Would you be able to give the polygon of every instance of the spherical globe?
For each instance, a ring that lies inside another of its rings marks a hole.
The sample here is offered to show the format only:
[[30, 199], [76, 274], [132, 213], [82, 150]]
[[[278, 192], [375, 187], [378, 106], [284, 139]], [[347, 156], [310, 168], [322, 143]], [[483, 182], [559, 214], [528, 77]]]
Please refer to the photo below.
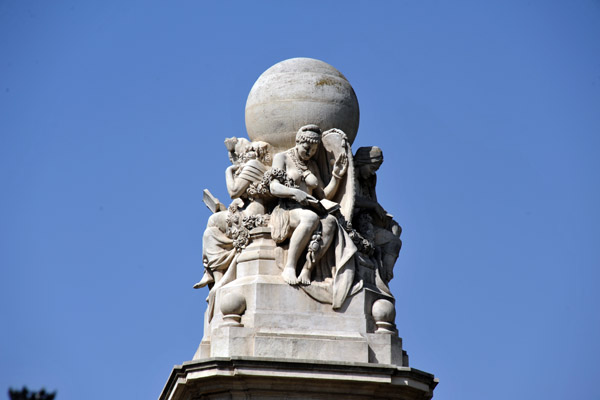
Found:
[[393, 303], [387, 300], [383, 299], [377, 299], [373, 304], [372, 309], [372, 313], [373, 317], [376, 322], [384, 322], [393, 323], [396, 315], [396, 311]]
[[273, 146], [275, 152], [283, 151], [294, 146], [296, 133], [300, 127], [309, 124], [316, 124], [324, 131], [334, 128], [340, 129], [346, 133], [350, 142], [354, 141], [358, 130], [359, 120], [359, 106], [354, 90], [345, 77], [336, 69], [323, 61], [307, 58], [294, 58], [277, 63], [264, 72], [253, 85], [248, 97], [245, 110], [246, 130], [251, 141], [265, 141]]
[[241, 315], [246, 309], [246, 302], [245, 298], [242, 294], [234, 292], [229, 292], [223, 296], [220, 300], [220, 308], [223, 315]]

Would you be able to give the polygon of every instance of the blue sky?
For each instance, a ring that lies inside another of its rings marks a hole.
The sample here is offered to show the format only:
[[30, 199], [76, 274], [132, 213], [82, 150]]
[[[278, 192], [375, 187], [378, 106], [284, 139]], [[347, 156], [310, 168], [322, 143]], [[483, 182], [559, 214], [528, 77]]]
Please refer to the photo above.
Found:
[[440, 379], [436, 399], [599, 398], [600, 276], [600, 1], [566, 1], [228, 2], [170, 1], [4, 1], [0, 2], [0, 393], [24, 385], [58, 391], [57, 399], [157, 398], [173, 365], [191, 359], [201, 339], [206, 292], [191, 289], [201, 276], [201, 237], [209, 212], [201, 202], [204, 187], [226, 200], [224, 171], [228, 164], [224, 137], [245, 136], [244, 108], [249, 89], [261, 73], [275, 63], [294, 56], [320, 59], [338, 68], [354, 86], [361, 108], [360, 128], [354, 146], [379, 145], [386, 156], [378, 177], [380, 203], [403, 225], [403, 246], [392, 287], [397, 299], [397, 324], [413, 367], [434, 373]]

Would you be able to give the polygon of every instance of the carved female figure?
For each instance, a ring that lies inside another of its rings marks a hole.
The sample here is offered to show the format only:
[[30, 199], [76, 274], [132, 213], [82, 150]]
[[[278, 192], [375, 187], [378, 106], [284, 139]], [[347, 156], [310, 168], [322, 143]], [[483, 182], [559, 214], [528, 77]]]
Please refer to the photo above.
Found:
[[231, 264], [236, 254], [236, 240], [240, 234], [237, 226], [232, 226], [232, 219], [238, 220], [246, 216], [260, 216], [266, 213], [266, 198], [256, 191], [256, 187], [261, 181], [270, 161], [270, 153], [266, 142], [250, 142], [245, 139], [231, 138], [224, 141], [229, 151], [229, 157], [233, 164], [226, 169], [226, 183], [228, 192], [233, 200], [227, 211], [220, 211], [212, 214], [208, 221], [203, 237], [203, 261], [205, 269], [205, 273], [201, 281], [195, 284], [193, 288], [200, 288], [207, 285], [211, 286], [222, 277]]
[[[323, 206], [319, 200], [325, 199], [329, 200], [334, 197], [341, 180], [348, 168], [348, 161], [345, 153], [341, 153], [335, 161], [331, 178], [325, 186], [318, 165], [313, 158], [317, 152], [321, 143], [321, 131], [317, 125], [308, 125], [300, 128], [296, 136], [296, 146], [284, 152], [278, 153], [273, 160], [273, 171], [283, 171], [296, 187], [291, 187], [278, 180], [272, 180], [270, 184], [271, 195], [284, 199], [271, 215], [272, 237], [278, 244], [289, 238], [289, 245], [287, 257], [282, 276], [286, 282], [293, 285], [300, 283], [306, 285], [310, 284], [312, 268], [328, 249], [334, 239], [338, 225], [337, 220], [334, 216], [323, 212]], [[299, 276], [296, 275], [296, 267], [302, 253], [311, 242], [307, 254], [307, 259]]]
[[383, 152], [378, 146], [360, 147], [354, 157], [354, 164], [357, 172], [356, 177], [357, 188], [355, 207], [354, 225], [362, 235], [370, 239], [377, 250], [381, 265], [380, 274], [386, 285], [393, 277], [393, 268], [402, 245], [400, 238], [401, 228], [393, 218], [378, 202], [376, 193], [377, 171], [383, 163]]

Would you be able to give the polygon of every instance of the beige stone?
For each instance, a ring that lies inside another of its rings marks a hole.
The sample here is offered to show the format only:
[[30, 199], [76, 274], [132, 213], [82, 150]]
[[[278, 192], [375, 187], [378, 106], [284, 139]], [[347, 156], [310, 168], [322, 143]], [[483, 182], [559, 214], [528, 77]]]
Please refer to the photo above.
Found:
[[185, 363], [174, 368], [158, 400], [177, 400], [200, 399], [212, 400], [251, 399], [255, 400], [278, 399], [313, 400], [424, 400], [431, 399], [434, 389], [438, 382], [432, 375], [415, 369], [382, 364], [319, 362], [307, 360], [292, 361], [285, 359], [267, 361], [259, 358], [211, 358]]
[[309, 58], [292, 58], [276, 64], [263, 73], [254, 84], [247, 99], [245, 114], [248, 135], [252, 141], [260, 140], [270, 143], [276, 152], [284, 151], [294, 146], [296, 132], [302, 125], [315, 124], [325, 131], [335, 127], [345, 132], [352, 144], [357, 133], [359, 122], [359, 107], [356, 95], [348, 80], [335, 68], [322, 61]]
[[437, 382], [432, 375], [410, 368], [397, 328], [395, 301], [389, 286], [402, 243], [400, 224], [378, 203], [376, 193], [376, 172], [383, 163], [383, 151], [376, 146], [362, 147], [353, 154], [351, 145], [358, 128], [358, 105], [354, 91], [343, 75], [326, 63], [311, 59], [291, 59], [273, 66], [258, 79], [248, 98], [246, 120], [251, 141], [234, 137], [224, 140], [232, 166], [226, 169], [225, 182], [232, 201], [228, 207], [205, 190], [204, 200], [212, 213], [204, 233], [202, 255], [205, 274], [194, 288], [209, 287], [208, 306], [204, 321], [204, 334], [192, 361], [175, 368], [162, 394], [161, 399], [397, 399], [429, 399]]

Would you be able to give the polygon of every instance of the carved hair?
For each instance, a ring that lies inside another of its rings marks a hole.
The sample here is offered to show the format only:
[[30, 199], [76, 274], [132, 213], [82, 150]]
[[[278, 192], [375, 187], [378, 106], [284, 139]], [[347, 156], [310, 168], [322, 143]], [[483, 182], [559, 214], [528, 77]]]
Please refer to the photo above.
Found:
[[381, 164], [383, 161], [383, 155], [382, 151], [379, 147], [375, 146], [369, 146], [367, 147], [360, 147], [356, 152], [354, 156], [354, 164], [357, 166], [368, 164], [373, 164], [377, 163]]
[[312, 124], [303, 126], [299, 129], [296, 135], [296, 144], [307, 143], [320, 143], [322, 134], [320, 129], [317, 125]]
[[266, 142], [262, 141], [252, 142], [252, 147], [256, 153], [257, 159], [266, 165], [270, 166], [272, 162], [270, 145]]
[[250, 141], [244, 138], [239, 138], [233, 137], [225, 139], [225, 145], [228, 151], [230, 161], [235, 165], [244, 164], [250, 160], [255, 159], [266, 165], [270, 166], [272, 162], [271, 152], [271, 148], [269, 144], [263, 141], [250, 142]]

